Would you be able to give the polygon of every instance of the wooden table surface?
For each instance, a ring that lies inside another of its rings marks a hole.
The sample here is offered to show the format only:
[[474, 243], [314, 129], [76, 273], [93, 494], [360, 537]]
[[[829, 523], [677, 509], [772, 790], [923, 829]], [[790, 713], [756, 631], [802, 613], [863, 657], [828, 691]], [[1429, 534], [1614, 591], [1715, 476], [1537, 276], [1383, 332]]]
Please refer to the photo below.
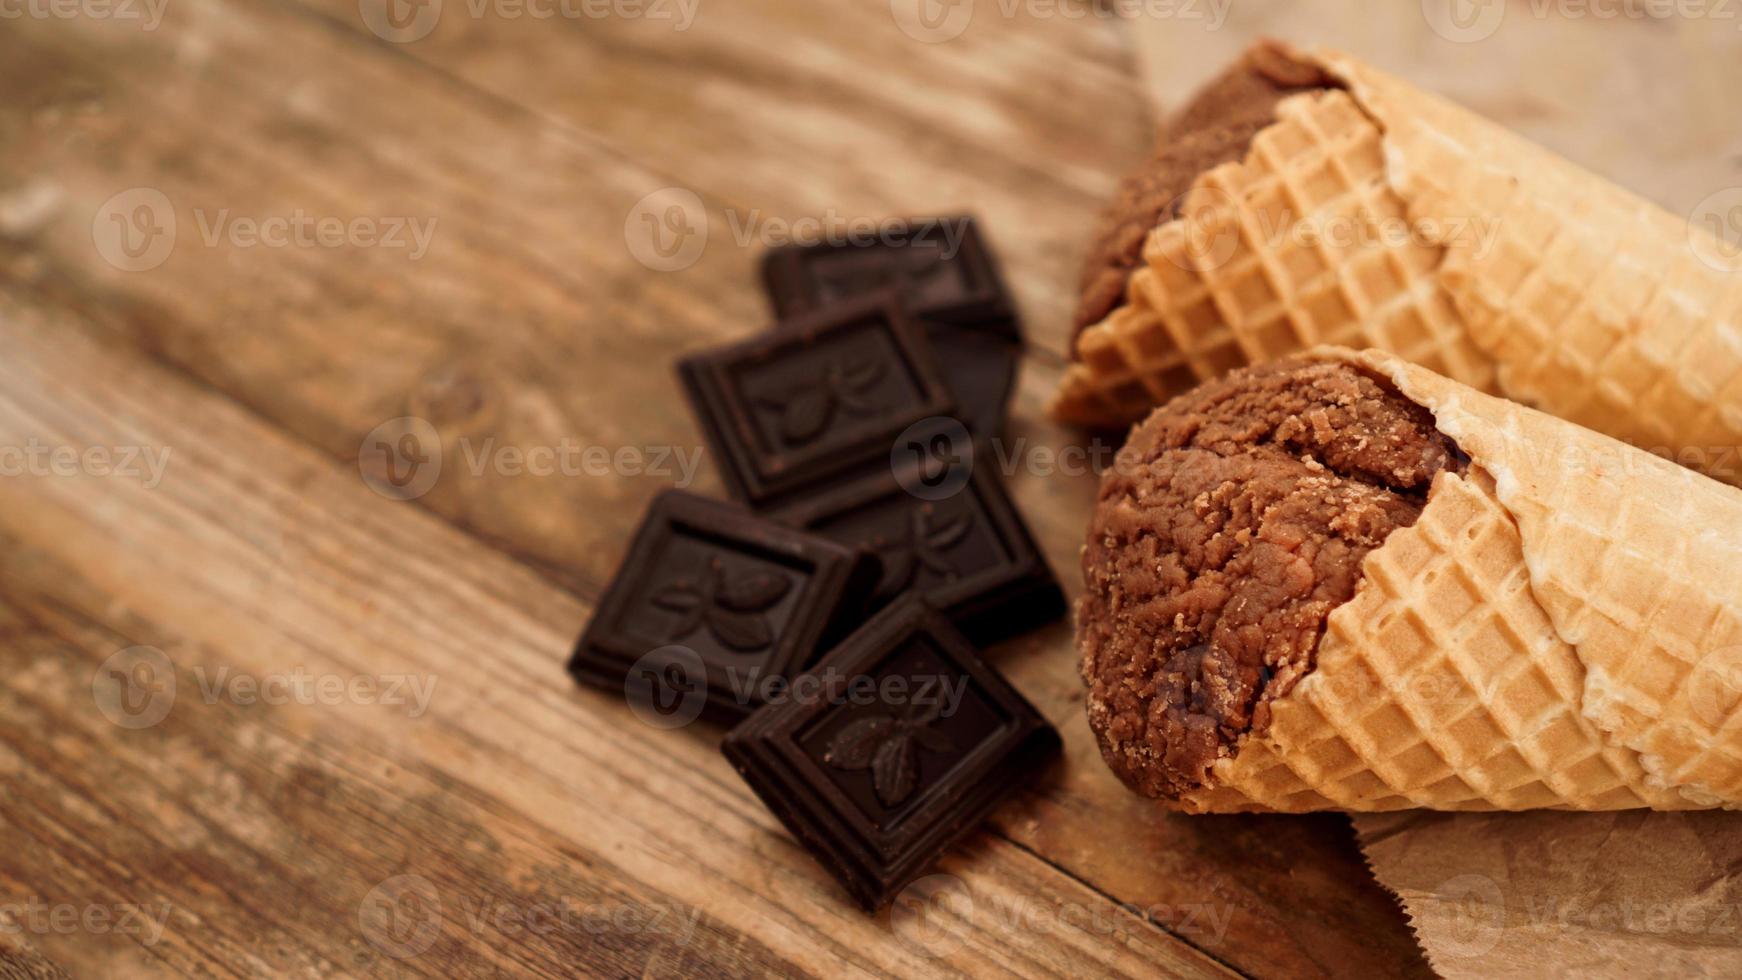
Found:
[[[0, 29], [0, 537], [0, 975], [930, 975], [1408, 975], [1426, 972], [1400, 911], [1367, 873], [1344, 817], [1172, 817], [1129, 795], [1101, 765], [1085, 722], [1067, 623], [1001, 645], [989, 654], [1065, 735], [1065, 760], [940, 864], [966, 895], [941, 922], [862, 916], [732, 774], [709, 727], [664, 732], [639, 723], [618, 699], [570, 684], [562, 665], [649, 500], [700, 447], [669, 370], [676, 355], [758, 330], [768, 318], [754, 263], [792, 218], [979, 213], [1021, 304], [1032, 344], [1007, 445], [1024, 456], [1007, 481], [1068, 590], [1095, 476], [1031, 451], [1080, 445], [1041, 411], [1061, 369], [1075, 268], [1097, 208], [1147, 147], [1149, 114], [1124, 26], [1105, 17], [983, 16], [960, 38], [931, 44], [903, 0], [744, 0], [699, 8], [622, 1], [604, 16], [514, 17], [515, 0], [450, 0], [426, 38], [398, 40], [379, 0], [170, 0], [156, 25], [116, 16], [22, 16]], [[440, 433], [441, 478], [412, 500], [391, 499], [371, 445], [409, 416]], [[644, 216], [705, 234], [700, 254], [662, 258]], [[526, 472], [517, 461], [567, 448], [569, 472]], [[285, 219], [310, 222], [302, 238], [273, 236]], [[706, 461], [694, 489], [721, 493]]]

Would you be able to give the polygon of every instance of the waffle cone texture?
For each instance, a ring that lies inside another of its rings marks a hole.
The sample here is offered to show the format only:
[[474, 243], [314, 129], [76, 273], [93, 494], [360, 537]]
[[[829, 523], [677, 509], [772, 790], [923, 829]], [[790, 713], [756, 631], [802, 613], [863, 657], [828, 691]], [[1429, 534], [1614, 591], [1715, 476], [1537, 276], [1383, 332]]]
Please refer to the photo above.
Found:
[[[1308, 357], [1352, 364], [1387, 382], [1428, 411], [1471, 460], [1465, 473], [1441, 472], [1419, 519], [1367, 555], [1355, 596], [1330, 614], [1312, 670], [1270, 704], [1270, 724], [1243, 737], [1211, 767], [1205, 786], [1171, 803], [1190, 812], [1576, 809], [1580, 810], [1733, 808], [1742, 804], [1742, 548], [1742, 492], [1602, 435], [1477, 390], [1383, 352], [1318, 347]], [[1104, 706], [1090, 700], [1090, 722], [1105, 738]]]
[[1339, 53], [1291, 54], [1322, 68], [1345, 87], [1290, 96], [1277, 106], [1277, 121], [1256, 135], [1244, 159], [1199, 174], [1174, 217], [1151, 231], [1121, 307], [1083, 332], [1052, 409], [1064, 421], [1109, 429], [1133, 424], [1170, 397], [1233, 368], [1328, 344], [1386, 350], [1482, 391], [1499, 394], [1638, 446], [1676, 455], [1725, 479], [1742, 472], [1723, 448], [1742, 446], [1742, 268], [1710, 234], [1485, 119]]

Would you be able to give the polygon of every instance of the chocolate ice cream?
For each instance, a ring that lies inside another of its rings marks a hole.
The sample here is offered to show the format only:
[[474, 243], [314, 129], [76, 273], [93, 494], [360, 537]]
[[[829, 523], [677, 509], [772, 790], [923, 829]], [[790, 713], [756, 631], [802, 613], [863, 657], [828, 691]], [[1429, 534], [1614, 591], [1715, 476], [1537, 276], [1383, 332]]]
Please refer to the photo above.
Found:
[[1392, 532], [1417, 520], [1437, 472], [1463, 472], [1465, 460], [1452, 442], [1435, 429], [1431, 415], [1379, 379], [1349, 365], [1291, 359], [1234, 372], [1174, 400], [1137, 427], [1104, 482], [1082, 560], [1086, 587], [1079, 606], [1078, 628], [1091, 722], [1108, 763], [1135, 791], [1172, 799], [1203, 786], [1214, 761], [1237, 752], [1243, 737], [1267, 728], [1270, 704], [1312, 670], [1329, 614], [1356, 593], [1364, 557]]
[[1271, 42], [1259, 42], [1232, 67], [1205, 86], [1163, 127], [1156, 153], [1144, 167], [1125, 181], [1118, 197], [1105, 214], [1085, 262], [1081, 280], [1081, 296], [1074, 322], [1074, 334], [1100, 321], [1121, 304], [1128, 279], [1140, 261], [1143, 244], [1149, 232], [1169, 218], [1177, 216], [1181, 198], [1200, 173], [1244, 156], [1256, 134], [1274, 121], [1276, 104], [1294, 93], [1334, 87], [1335, 82], [1316, 67], [1296, 60]]

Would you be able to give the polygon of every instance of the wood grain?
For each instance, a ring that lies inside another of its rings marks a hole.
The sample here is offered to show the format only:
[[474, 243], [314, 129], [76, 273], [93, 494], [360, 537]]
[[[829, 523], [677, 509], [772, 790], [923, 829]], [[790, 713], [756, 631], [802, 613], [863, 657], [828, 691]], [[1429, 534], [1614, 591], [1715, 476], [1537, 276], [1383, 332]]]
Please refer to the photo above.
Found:
[[[0, 113], [0, 280], [14, 297], [8, 339], [33, 351], [0, 380], [0, 399], [59, 378], [123, 378], [124, 404], [63, 390], [55, 431], [85, 441], [114, 420], [147, 419], [200, 473], [185, 495], [118, 497], [53, 481], [4, 486], [7, 578], [20, 584], [11, 612], [36, 638], [30, 665], [61, 643], [88, 672], [119, 646], [149, 642], [201, 666], [322, 664], [332, 673], [426, 672], [460, 697], [448, 725], [359, 710], [200, 710], [173, 743], [127, 756], [160, 778], [117, 799], [142, 812], [193, 810], [248, 846], [203, 853], [158, 887], [194, 873], [177, 896], [238, 935], [263, 930], [287, 970], [391, 970], [353, 925], [373, 883], [406, 872], [519, 907], [571, 892], [597, 902], [709, 909], [702, 957], [749, 970], [923, 972], [939, 965], [846, 916], [821, 877], [722, 767], [708, 737], [652, 739], [605, 697], [570, 690], [558, 667], [649, 498], [670, 475], [532, 476], [466, 465], [482, 447], [700, 448], [666, 368], [676, 353], [755, 330], [766, 314], [752, 274], [761, 239], [735, 237], [735, 222], [825, 212], [871, 217], [972, 208], [983, 215], [1036, 336], [1006, 451], [1012, 491], [1069, 589], [1095, 476], [1062, 472], [1043, 455], [1075, 444], [1039, 411], [1056, 377], [1077, 252], [1101, 199], [1148, 138], [1118, 25], [1099, 19], [982, 18], [960, 44], [921, 45], [899, 35], [881, 2], [828, 11], [759, 0], [708, 9], [682, 36], [624, 19], [575, 24], [447, 17], [426, 41], [396, 46], [369, 34], [351, 3], [175, 5], [151, 34], [95, 22], [11, 22], [0, 44], [0, 80], [19, 108]], [[1133, 958], [1080, 937], [1007, 940], [995, 920], [962, 956], [1038, 974], [1091, 962], [1110, 970], [1234, 968], [1267, 976], [1421, 970], [1412, 940], [1391, 899], [1371, 882], [1342, 821], [1167, 816], [1127, 793], [1101, 766], [1087, 728], [1066, 625], [1000, 645], [993, 656], [1066, 736], [1066, 762], [946, 865], [995, 911], [1000, 894], [1130, 906], [1151, 914]], [[259, 248], [202, 237], [216, 215], [259, 218], [307, 214], [435, 220], [427, 255], [382, 248]], [[366, 432], [404, 414], [429, 419], [443, 437], [444, 477], [414, 504], [391, 505], [362, 486], [355, 463]], [[161, 267], [125, 273], [92, 244], [92, 217], [113, 194], [142, 185], [165, 193], [178, 217], [177, 246]], [[624, 225], [643, 195], [670, 186], [697, 193], [709, 238], [696, 264], [664, 273], [636, 261]], [[474, 963], [444, 928], [440, 961], [540, 971], [584, 952], [554, 939], [522, 953], [496, 935]], [[42, 721], [77, 706], [76, 671], [9, 694]], [[620, 939], [601, 971], [675, 972], [658, 943]], [[323, 870], [348, 882], [307, 921], [278, 920]], [[77, 789], [35, 784], [25, 799], [104, 799], [109, 790], [80, 776]], [[413, 818], [419, 843], [456, 838], [423, 859], [379, 829]], [[24, 868], [109, 895], [121, 875]], [[115, 734], [85, 718], [76, 757], [100, 757]], [[217, 973], [262, 954], [189, 949]], [[292, 854], [304, 834], [330, 850], [300, 872]], [[392, 854], [370, 858], [340, 838], [359, 830]], [[48, 948], [55, 962], [89, 964], [87, 944]], [[312, 813], [330, 795], [346, 801], [329, 829]], [[699, 812], [667, 818], [661, 800], [694, 797]], [[157, 839], [154, 824], [90, 857]], [[34, 818], [37, 834], [90, 802]], [[263, 898], [230, 914], [223, 889]], [[46, 424], [34, 402], [18, 437]], [[211, 813], [246, 796], [246, 815]], [[695, 489], [719, 492], [706, 464]], [[166, 408], [145, 393], [181, 391]]]
[[1043, 350], [1064, 354], [1075, 262], [1089, 225], [1124, 169], [1147, 151], [1147, 112], [1133, 74], [1124, 26], [1106, 15], [1066, 19], [1000, 15], [1004, 7], [989, 0], [976, 5], [969, 30], [945, 43], [923, 43], [902, 32], [888, 0], [854, 0], [822, 6], [765, 0], [698, 7], [690, 28], [643, 18], [534, 20], [447, 6], [431, 34], [412, 43], [386, 45], [369, 32], [348, 0], [309, 0], [345, 29], [573, 129], [632, 160], [653, 161], [672, 184], [698, 190], [743, 225], [761, 225], [772, 235], [785, 220], [832, 215], [845, 219], [969, 211], [987, 215], [999, 254], [1017, 271], [1011, 284], [1029, 317], [1031, 339]]
[[[983, 910], [950, 924], [959, 945], [939, 958], [837, 900], [832, 884], [730, 773], [713, 739], [644, 727], [611, 697], [553, 682], [584, 605], [418, 509], [380, 499], [333, 460], [291, 442], [224, 402], [160, 371], [67, 338], [68, 321], [0, 304], [0, 439], [72, 446], [170, 446], [173, 461], [159, 487], [92, 476], [42, 476], [0, 483], [0, 622], [9, 681], [0, 692], [0, 767], [15, 790], [0, 800], [0, 818], [15, 846], [0, 858], [0, 881], [52, 904], [168, 909], [160, 941], [148, 944], [120, 934], [29, 936], [49, 958], [79, 974], [224, 972], [311, 975], [344, 972], [460, 976], [510, 972], [565, 976], [577, 963], [598, 974], [916, 974], [928, 971], [1220, 975], [1222, 967], [1009, 842], [986, 837], [945, 862]], [[423, 677], [435, 692], [423, 714], [389, 702], [261, 705], [206, 690], [222, 670], [252, 676]], [[116, 727], [92, 702], [93, 675], [116, 650], [144, 644], [163, 652], [177, 676], [173, 706], [161, 723], [134, 732]], [[427, 883], [438, 899], [418, 913], [438, 926], [426, 949], [401, 960], [382, 953], [362, 915], [373, 890], [405, 875]], [[1058, 903], [1080, 907], [1107, 931], [1029, 927], [997, 913], [1008, 904], [1053, 923]], [[694, 923], [690, 933], [632, 916], [595, 933], [584, 916], [624, 910]], [[109, 383], [72, 393], [59, 380], [95, 373]], [[236, 574], [288, 559], [292, 574]], [[527, 915], [556, 919], [536, 929]]]

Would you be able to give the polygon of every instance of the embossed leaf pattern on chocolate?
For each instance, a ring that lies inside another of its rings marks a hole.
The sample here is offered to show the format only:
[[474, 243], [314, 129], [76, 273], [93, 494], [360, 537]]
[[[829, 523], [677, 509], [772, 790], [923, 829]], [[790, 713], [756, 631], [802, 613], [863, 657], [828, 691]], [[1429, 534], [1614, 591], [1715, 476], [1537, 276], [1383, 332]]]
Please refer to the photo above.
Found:
[[887, 364], [878, 358], [855, 364], [846, 364], [839, 360], [830, 361], [820, 378], [790, 387], [780, 394], [757, 397], [754, 403], [779, 415], [781, 439], [788, 445], [799, 446], [813, 441], [827, 429], [838, 407], [853, 415], [874, 415], [883, 409], [868, 395], [887, 371]]
[[764, 617], [715, 609], [709, 612], [707, 619], [711, 633], [725, 645], [739, 652], [756, 652], [767, 648], [773, 641], [772, 632]]
[[873, 763], [874, 786], [878, 796], [885, 806], [893, 806], [903, 801], [912, 793], [917, 781], [917, 762], [914, 741], [910, 738], [889, 739], [879, 745]]
[[833, 402], [828, 390], [820, 384], [803, 386], [788, 393], [784, 401], [765, 399], [763, 404], [779, 409], [781, 416], [781, 436], [788, 444], [803, 444], [817, 437], [826, 427], [832, 416]]
[[876, 714], [855, 719], [841, 729], [830, 742], [824, 754], [824, 762], [845, 772], [871, 768], [874, 789], [878, 799], [885, 807], [894, 807], [907, 799], [917, 787], [919, 770], [917, 747], [922, 746], [937, 752], [946, 752], [955, 748], [949, 738], [931, 726], [942, 712], [942, 700], [935, 700], [930, 703], [913, 705], [902, 715]]
[[897, 720], [887, 715], [877, 714], [855, 719], [842, 728], [830, 742], [825, 755], [826, 761], [836, 768], [849, 771], [864, 769], [871, 765], [878, 747], [898, 729]]
[[899, 593], [912, 585], [920, 569], [925, 568], [947, 578], [953, 578], [959, 572], [946, 553], [965, 539], [973, 524], [973, 512], [964, 511], [933, 524], [934, 510], [929, 504], [912, 509], [905, 535], [893, 541], [873, 541], [872, 546], [883, 558], [886, 573], [878, 591], [884, 598]]
[[678, 640], [706, 624], [710, 632], [720, 643], [733, 650], [747, 653], [758, 652], [771, 646], [774, 640], [773, 631], [764, 614], [781, 600], [791, 589], [792, 581], [785, 576], [765, 571], [750, 571], [737, 576], [728, 576], [717, 558], [710, 560], [708, 576], [700, 583], [681, 578], [655, 594], [651, 601], [657, 607], [683, 615], [667, 636], [670, 641]]
[[828, 376], [829, 386], [844, 407], [856, 414], [872, 414], [880, 410], [879, 405], [865, 396], [880, 381], [886, 372], [887, 366], [883, 360], [874, 358], [854, 365], [844, 365], [838, 362], [832, 366]]
[[783, 598], [791, 586], [791, 581], [783, 575], [762, 571], [753, 571], [732, 579], [726, 579], [716, 593], [717, 604], [728, 609], [741, 612], [756, 612], [766, 610]]

